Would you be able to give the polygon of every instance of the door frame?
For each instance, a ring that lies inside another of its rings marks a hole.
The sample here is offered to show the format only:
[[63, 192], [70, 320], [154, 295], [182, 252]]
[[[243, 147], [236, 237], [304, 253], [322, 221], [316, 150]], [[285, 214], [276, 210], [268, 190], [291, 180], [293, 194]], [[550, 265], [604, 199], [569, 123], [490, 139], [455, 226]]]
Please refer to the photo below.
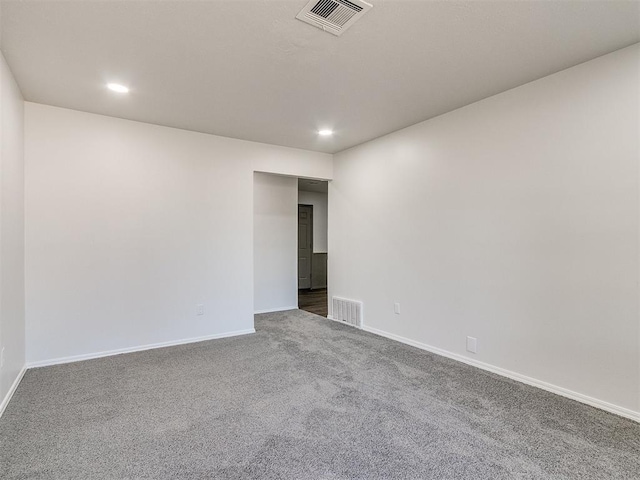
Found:
[[[299, 230], [299, 219], [300, 207], [309, 207], [311, 212], [309, 226], [310, 224], [310, 246], [309, 271], [309, 290], [313, 290], [313, 279], [312, 281], [313, 273], [313, 248], [314, 244], [313, 240], [313, 225], [314, 209], [312, 204], [302, 204], [298, 203], [298, 214], [297, 221]], [[299, 257], [297, 254], [297, 266], [299, 261]], [[297, 253], [299, 250], [299, 244], [296, 251]], [[302, 290], [298, 286], [298, 290]], [[297, 270], [299, 272], [299, 265]], [[298, 276], [297, 280], [298, 282], [299, 278]]]

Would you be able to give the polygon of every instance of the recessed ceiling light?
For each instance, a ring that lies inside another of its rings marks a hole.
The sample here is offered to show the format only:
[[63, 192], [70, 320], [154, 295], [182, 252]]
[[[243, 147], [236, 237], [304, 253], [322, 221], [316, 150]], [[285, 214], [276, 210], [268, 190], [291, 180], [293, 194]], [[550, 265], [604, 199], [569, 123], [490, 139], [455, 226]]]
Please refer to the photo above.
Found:
[[129, 92], [129, 88], [123, 85], [115, 83], [109, 83], [108, 85], [107, 83], [107, 88], [115, 92], [120, 93], [127, 93]]
[[318, 133], [321, 136], [329, 136], [333, 135], [333, 130], [329, 129], [321, 129], [323, 130], [319, 130]]

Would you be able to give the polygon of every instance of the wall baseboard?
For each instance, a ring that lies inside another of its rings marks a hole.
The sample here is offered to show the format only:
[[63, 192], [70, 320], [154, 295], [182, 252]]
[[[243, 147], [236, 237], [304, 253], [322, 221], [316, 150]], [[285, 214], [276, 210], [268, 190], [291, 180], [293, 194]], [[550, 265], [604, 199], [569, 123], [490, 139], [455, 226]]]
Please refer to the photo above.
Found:
[[[528, 385], [536, 387], [635, 421], [640, 423], [640, 412], [635, 411], [600, 400], [530, 377], [482, 362], [397, 335], [364, 325], [362, 330], [408, 345], [467, 364]], [[246, 329], [237, 331], [173, 341], [88, 354], [60, 358], [30, 363], [23, 367], [0, 405], [0, 418], [25, 374], [27, 369], [69, 363], [121, 354], [179, 345], [255, 333], [255, 329]], [[333, 319], [329, 314], [328, 319], [344, 325], [350, 325]], [[290, 310], [294, 308], [287, 308], [283, 310]]]
[[255, 333], [255, 328], [248, 329], [185, 339], [174, 341], [170, 341], [112, 350], [59, 358], [32, 362], [27, 363], [26, 367], [28, 369], [76, 362], [110, 356], [168, 347], [211, 340]]
[[2, 416], [12, 397], [19, 385], [27, 370], [27, 366], [23, 366], [21, 370], [15, 379], [9, 390], [0, 404], [0, 417]]
[[259, 314], [268, 313], [272, 313], [291, 310], [296, 310], [299, 308], [298, 305], [294, 305], [296, 306], [279, 307], [270, 309], [258, 310], [254, 311], [254, 315]]
[[327, 315], [327, 319], [331, 320], [340, 324], [354, 328], [363, 330], [365, 328], [350, 324], [345, 322], [345, 321], [338, 320], [332, 317], [332, 315]]
[[548, 391], [579, 402], [629, 419], [640, 423], [640, 412], [635, 411], [622, 407], [561, 387], [530, 377], [489, 364], [419, 342], [371, 327], [363, 326], [362, 330], [408, 345], [442, 356], [467, 364], [522, 383]]

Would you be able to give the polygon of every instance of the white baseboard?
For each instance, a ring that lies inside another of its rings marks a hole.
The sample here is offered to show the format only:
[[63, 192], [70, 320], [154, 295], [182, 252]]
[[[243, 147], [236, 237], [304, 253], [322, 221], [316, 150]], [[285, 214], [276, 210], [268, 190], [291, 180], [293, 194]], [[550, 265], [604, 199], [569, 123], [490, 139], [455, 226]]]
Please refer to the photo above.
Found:
[[285, 311], [292, 310], [296, 310], [298, 309], [298, 305], [294, 305], [296, 306], [280, 307], [270, 309], [258, 310], [254, 311], [254, 315], [256, 314], [271, 313]]
[[15, 379], [9, 390], [0, 404], [0, 417], [1, 417], [15, 392], [26, 372], [27, 368], [28, 367], [24, 366], [23, 367]]
[[256, 333], [254, 328], [242, 330], [191, 338], [132, 347], [92, 353], [52, 359], [40, 361], [30, 362], [25, 366], [28, 368], [36, 368], [55, 365], [82, 361], [92, 359], [141, 351], [180, 345], [218, 339], [242, 335]]
[[327, 315], [327, 317], [326, 318], [333, 321], [343, 325], [358, 329], [365, 329], [362, 327], [358, 327], [360, 326], [350, 324], [346, 322], [339, 320], [333, 318], [332, 315]]
[[[362, 330], [381, 336], [439, 355], [524, 383], [609, 412], [635, 421], [640, 423], [640, 412], [635, 411], [600, 400], [530, 377], [482, 362], [432, 346], [364, 325]], [[1, 416], [12, 397], [27, 369], [74, 362], [103, 357], [172, 346], [255, 333], [255, 329], [248, 329], [231, 332], [167, 342], [74, 356], [60, 358], [30, 363], [23, 367], [0, 405], [0, 416]], [[344, 325], [348, 324], [335, 320], [330, 315], [326, 318]], [[296, 307], [275, 311], [298, 309]]]
[[362, 329], [368, 332], [378, 335], [445, 357], [518, 381], [562, 396], [609, 412], [635, 421], [640, 423], [640, 412], [635, 411], [622, 407], [561, 387], [530, 377], [489, 364], [419, 342], [412, 340], [371, 327], [363, 326]]

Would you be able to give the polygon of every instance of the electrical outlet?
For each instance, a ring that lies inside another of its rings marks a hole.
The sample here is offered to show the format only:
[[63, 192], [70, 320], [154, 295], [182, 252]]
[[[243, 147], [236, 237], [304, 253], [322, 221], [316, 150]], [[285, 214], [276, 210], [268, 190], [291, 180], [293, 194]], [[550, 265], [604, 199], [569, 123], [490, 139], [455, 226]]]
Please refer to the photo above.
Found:
[[5, 348], [3, 347], [0, 351], [0, 369], [4, 367], [4, 358]]
[[199, 304], [197, 305], [196, 306], [196, 314], [199, 315], [204, 315], [204, 306], [203, 304]]
[[396, 302], [395, 304], [394, 302], [394, 310], [395, 314], [399, 315], [400, 313], [400, 303]]
[[477, 339], [473, 337], [467, 336], [467, 351], [471, 352], [472, 353], [477, 353]]

